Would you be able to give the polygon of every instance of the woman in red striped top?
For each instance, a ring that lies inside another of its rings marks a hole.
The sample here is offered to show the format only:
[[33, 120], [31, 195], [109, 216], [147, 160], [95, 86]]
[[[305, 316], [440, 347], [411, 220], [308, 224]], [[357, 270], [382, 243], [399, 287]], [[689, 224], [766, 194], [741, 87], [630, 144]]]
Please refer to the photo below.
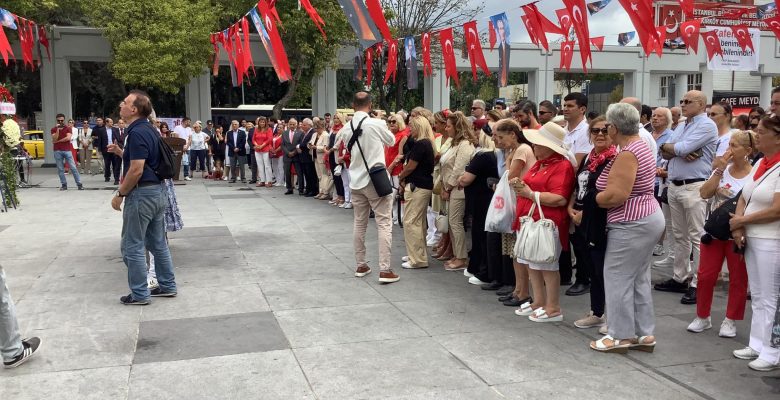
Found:
[[610, 104], [606, 114], [608, 133], [613, 142], [622, 150], [606, 167], [596, 182], [597, 194], [596, 201], [600, 207], [607, 209], [607, 244], [604, 268], [606, 311], [609, 319], [608, 334], [601, 339], [590, 343], [591, 348], [598, 351], [624, 353], [631, 349], [653, 352], [655, 346], [653, 302], [651, 292], [649, 269], [654, 245], [660, 238], [665, 226], [664, 218], [654, 197], [655, 156], [638, 134], [639, 114], [635, 107], [626, 103]]

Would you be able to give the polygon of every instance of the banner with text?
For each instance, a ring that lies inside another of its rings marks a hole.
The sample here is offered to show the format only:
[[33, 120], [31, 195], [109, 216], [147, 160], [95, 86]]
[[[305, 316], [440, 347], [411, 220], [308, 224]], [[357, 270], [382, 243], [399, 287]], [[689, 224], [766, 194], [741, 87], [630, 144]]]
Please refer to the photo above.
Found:
[[749, 33], [752, 40], [755, 51], [748, 49], [743, 51], [733, 33], [732, 29], [727, 27], [712, 27], [708, 30], [713, 30], [717, 32], [723, 52], [723, 57], [716, 55], [707, 63], [710, 70], [733, 71], [757, 71], [759, 62], [760, 34], [760, 29], [749, 28]]

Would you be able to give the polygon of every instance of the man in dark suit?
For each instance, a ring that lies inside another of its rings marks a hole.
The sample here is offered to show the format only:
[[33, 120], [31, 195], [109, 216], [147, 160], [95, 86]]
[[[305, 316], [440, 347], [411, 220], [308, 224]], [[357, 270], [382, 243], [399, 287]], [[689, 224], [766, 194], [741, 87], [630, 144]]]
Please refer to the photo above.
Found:
[[499, 64], [499, 86], [503, 87], [508, 85], [509, 64], [511, 51], [508, 41], [505, 23], [504, 19], [497, 19], [496, 24], [496, 29], [499, 42], [498, 46]]
[[231, 171], [232, 175], [230, 183], [236, 183], [236, 176], [240, 168], [240, 178], [242, 183], [246, 183], [244, 166], [246, 163], [246, 149], [247, 139], [246, 132], [239, 129], [239, 123], [237, 120], [233, 120], [231, 124], [231, 129], [227, 134], [227, 140], [226, 145], [231, 155]]
[[300, 142], [304, 133], [298, 130], [298, 122], [293, 117], [288, 121], [287, 128], [282, 134], [282, 141], [283, 161], [287, 191], [286, 190], [285, 195], [289, 195], [293, 193], [293, 185], [291, 168], [294, 167], [298, 177], [298, 186], [299, 194], [304, 194], [304, 180], [302, 172], [303, 170], [299, 161], [299, 155], [297, 151], [297, 146]]
[[[104, 162], [104, 176], [105, 182], [109, 182], [113, 171], [114, 185], [118, 185], [121, 165], [121, 159], [113, 153], [108, 150], [108, 145], [111, 144], [119, 143], [118, 133], [109, 125], [104, 125], [104, 122], [102, 118], [97, 118], [97, 125], [93, 130], [93, 134], [97, 137], [98, 141], [97, 145], [102, 155]], [[106, 119], [106, 122], [111, 123], [111, 119]]]
[[312, 151], [314, 143], [312, 143], [316, 133], [311, 119], [305, 118], [301, 123], [301, 129], [304, 133], [300, 143], [298, 144], [297, 149], [299, 161], [303, 169], [302, 174], [305, 181], [305, 197], [313, 197], [319, 194], [318, 183], [314, 162], [313, 151]]

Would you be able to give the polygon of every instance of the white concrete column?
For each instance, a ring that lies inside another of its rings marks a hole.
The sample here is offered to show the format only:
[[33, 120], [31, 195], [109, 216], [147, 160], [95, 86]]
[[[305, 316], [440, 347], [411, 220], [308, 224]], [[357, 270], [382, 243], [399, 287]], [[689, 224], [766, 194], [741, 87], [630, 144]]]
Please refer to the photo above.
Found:
[[634, 72], [628, 72], [624, 73], [624, 78], [623, 97], [638, 97], [643, 104], [648, 104], [650, 101], [650, 72], [636, 71]]
[[680, 100], [682, 100], [685, 94], [688, 90], [687, 88], [688, 78], [688, 74], [676, 74], [675, 77], [675, 89], [673, 105], [678, 105]]
[[528, 72], [528, 91], [527, 95], [528, 99], [538, 104], [540, 102], [544, 100], [552, 101], [555, 92], [554, 89], [554, 70], [543, 69], [539, 68]]
[[450, 107], [450, 88], [446, 84], [446, 78], [443, 70], [438, 69], [434, 69], [431, 76], [424, 78], [424, 107], [435, 113], [436, 112]]
[[185, 109], [186, 115], [194, 121], [200, 120], [205, 124], [207, 120], [211, 120], [211, 85], [209, 72], [207, 70], [202, 74], [192, 78], [185, 88]]
[[315, 78], [313, 85], [314, 89], [312, 92], [312, 112], [314, 116], [322, 116], [326, 113], [335, 114], [337, 107], [337, 77], [336, 70], [330, 68], [326, 68], [319, 77]]
[[700, 70], [702, 75], [702, 85], [701, 90], [708, 102], [712, 102], [713, 97], [714, 93], [714, 80], [712, 71], [709, 70], [706, 64], [704, 64]]
[[760, 97], [760, 106], [764, 108], [765, 110], [769, 110], [769, 106], [771, 101], [771, 94], [773, 89], [772, 82], [772, 76], [761, 76]]
[[[55, 123], [57, 114], [62, 113], [68, 118], [72, 118], [71, 87], [70, 65], [68, 60], [64, 58], [58, 58], [54, 53], [51, 62], [45, 56], [40, 67], [43, 122], [43, 126], [38, 128], [44, 132], [45, 157], [43, 166], [47, 167], [51, 167], [55, 166], [51, 137], [48, 133]], [[52, 46], [52, 53], [56, 50]]]

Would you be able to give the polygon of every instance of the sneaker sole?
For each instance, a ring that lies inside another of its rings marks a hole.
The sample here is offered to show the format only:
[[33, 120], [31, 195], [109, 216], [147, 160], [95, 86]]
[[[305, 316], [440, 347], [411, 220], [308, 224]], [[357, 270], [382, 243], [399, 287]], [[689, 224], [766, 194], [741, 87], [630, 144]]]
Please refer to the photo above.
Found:
[[768, 367], [761, 367], [761, 368], [748, 365], [749, 368], [756, 371], [763, 372], [769, 372], [780, 369], [780, 365], [776, 365]]
[[748, 357], [744, 356], [739, 356], [735, 354], [732, 353], [735, 358], [743, 360], [747, 360], [751, 361], [756, 359], [759, 357], [757, 356], [752, 356]]
[[367, 272], [363, 273], [355, 272], [355, 276], [358, 277], [364, 277], [371, 273], [371, 270], [370, 270]]
[[391, 283], [398, 282], [400, 279], [400, 277], [396, 277], [398, 278], [379, 278], [379, 282], [382, 283]]
[[736, 333], [732, 335], [726, 335], [719, 333], [719, 337], [726, 338], [733, 338], [737, 336]]
[[578, 328], [581, 329], [587, 329], [592, 328], [601, 327], [605, 325], [605, 323], [596, 324], [590, 325], [583, 325], [579, 324], [575, 321], [573, 325]]
[[173, 293], [168, 293], [154, 294], [150, 294], [151, 297], [176, 297], [177, 295], [177, 293], [175, 292]]
[[424, 269], [430, 267], [428, 266], [411, 266], [407, 267], [402, 265], [402, 268], [405, 269]]
[[35, 356], [35, 355], [41, 348], [43, 343], [42, 339], [36, 349], [36, 350], [27, 357], [23, 358], [15, 363], [11, 364], [4, 364], [4, 368], [7, 369], [12, 369], [21, 366]]
[[121, 302], [119, 303], [124, 305], [131, 306], [142, 306], [149, 305], [150, 303], [149, 301], [143, 302], [137, 302], [127, 303], [119, 301]]

